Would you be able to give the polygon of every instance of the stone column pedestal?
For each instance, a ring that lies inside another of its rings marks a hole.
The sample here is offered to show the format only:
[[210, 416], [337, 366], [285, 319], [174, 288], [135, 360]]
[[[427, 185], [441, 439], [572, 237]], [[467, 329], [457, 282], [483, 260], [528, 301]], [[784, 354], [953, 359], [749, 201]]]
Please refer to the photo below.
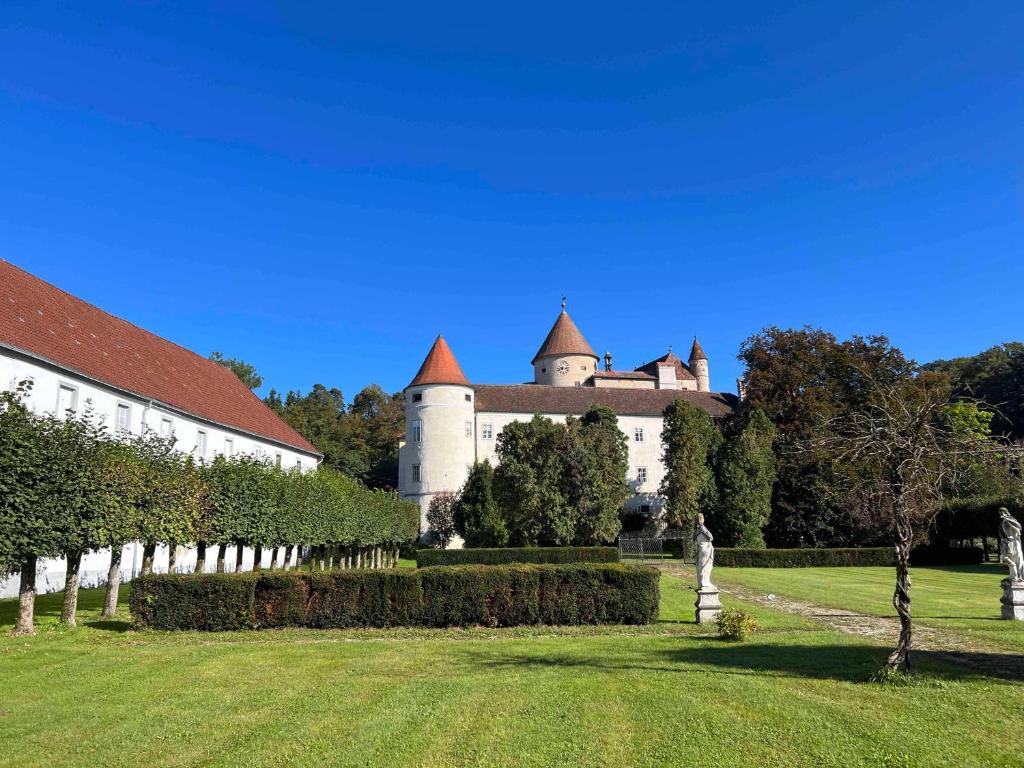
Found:
[[1003, 595], [1001, 599], [1002, 607], [1002, 612], [1001, 614], [1003, 619], [1024, 621], [1024, 580], [1020, 580], [1012, 581], [1008, 578], [1002, 580], [1001, 584], [1003, 588]]
[[697, 599], [695, 603], [696, 613], [696, 620], [698, 624], [703, 623], [714, 622], [718, 615], [722, 611], [722, 606], [719, 597], [719, 591], [716, 587], [709, 589], [701, 589], [697, 590]]

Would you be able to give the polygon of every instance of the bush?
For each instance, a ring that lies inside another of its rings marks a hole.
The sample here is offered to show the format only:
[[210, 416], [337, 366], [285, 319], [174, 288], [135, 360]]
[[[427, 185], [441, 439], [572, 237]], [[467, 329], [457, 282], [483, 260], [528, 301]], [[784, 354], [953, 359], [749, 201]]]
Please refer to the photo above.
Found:
[[726, 567], [783, 568], [804, 567], [890, 566], [894, 564], [894, 550], [888, 547], [874, 548], [804, 548], [782, 549], [749, 549], [715, 548], [715, 566]]
[[296, 626], [324, 628], [416, 626], [442, 627], [476, 625], [499, 627], [536, 624], [645, 624], [656, 620], [659, 600], [659, 572], [655, 569], [616, 564], [516, 564], [499, 566], [442, 566], [433, 568], [303, 573], [160, 575], [141, 577], [134, 582], [130, 605], [136, 626], [158, 629], [220, 630]]
[[583, 563], [619, 563], [618, 549], [614, 547], [567, 547], [488, 548], [472, 548], [441, 550], [420, 549], [416, 551], [417, 567], [476, 564], [481, 565], [499, 565], [515, 563], [554, 564]]
[[911, 565], [918, 566], [959, 565], [973, 565], [982, 563], [984, 559], [984, 550], [979, 547], [922, 547], [913, 550], [911, 554]]
[[744, 641], [752, 635], [757, 626], [756, 619], [743, 611], [736, 609], [724, 609], [718, 615], [715, 621], [720, 637], [730, 641]]

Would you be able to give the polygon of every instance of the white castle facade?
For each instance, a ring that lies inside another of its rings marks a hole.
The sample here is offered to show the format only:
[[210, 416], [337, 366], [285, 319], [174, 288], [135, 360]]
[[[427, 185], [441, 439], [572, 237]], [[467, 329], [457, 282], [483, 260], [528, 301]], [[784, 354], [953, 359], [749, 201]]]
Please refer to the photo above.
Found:
[[418, 372], [405, 390], [406, 434], [399, 451], [399, 493], [418, 502], [421, 514], [421, 532], [427, 532], [426, 514], [431, 498], [439, 492], [460, 490], [474, 462], [488, 460], [496, 464], [496, 439], [507, 423], [531, 420], [536, 413], [560, 422], [570, 415], [581, 416], [592, 403], [607, 406], [615, 412], [629, 447], [628, 483], [633, 492], [626, 509], [653, 515], [663, 504], [657, 492], [663, 477], [661, 434], [664, 408], [675, 399], [685, 399], [717, 418], [729, 415], [736, 403], [735, 395], [711, 392], [708, 361], [696, 337], [686, 364], [671, 352], [631, 371], [614, 371], [610, 353], [600, 360], [566, 312], [564, 302], [562, 310], [533, 360], [533, 383], [508, 385], [471, 385], [443, 337], [438, 336]]

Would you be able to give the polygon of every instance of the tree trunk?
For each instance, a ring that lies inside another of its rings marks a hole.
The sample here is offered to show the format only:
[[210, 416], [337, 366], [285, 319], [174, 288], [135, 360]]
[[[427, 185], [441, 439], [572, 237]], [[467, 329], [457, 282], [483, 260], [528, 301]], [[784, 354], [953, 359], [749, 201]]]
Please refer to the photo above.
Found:
[[168, 545], [168, 573], [170, 574], [175, 572], [177, 561], [177, 544], [171, 541]]
[[292, 544], [290, 544], [285, 546], [283, 562], [283, 566], [284, 570], [289, 570], [291, 566], [291, 563], [294, 549]]
[[220, 543], [217, 550], [216, 573], [225, 573], [226, 547], [228, 546], [224, 543]]
[[242, 571], [244, 551], [244, 546], [240, 543], [236, 543], [236, 553], [234, 573], [239, 573]]
[[253, 572], [262, 570], [262, 562], [263, 548], [261, 544], [259, 544], [254, 546], [254, 551]]
[[83, 553], [79, 550], [73, 550], [66, 553], [67, 566], [63, 605], [60, 619], [61, 623], [70, 628], [74, 628], [76, 624], [77, 607], [80, 581], [81, 562]]
[[197, 542], [197, 558], [194, 570], [194, 573], [201, 574], [205, 572], [207, 553], [207, 544], [205, 541]]
[[105, 593], [104, 607], [100, 617], [104, 618], [111, 618], [116, 615], [121, 577], [120, 566], [122, 557], [123, 545], [118, 542], [111, 547], [111, 559]]
[[17, 636], [34, 635], [33, 619], [34, 615], [34, 602], [36, 594], [36, 577], [37, 555], [28, 555], [22, 563], [19, 592], [19, 612], [13, 634]]
[[143, 555], [140, 573], [143, 576], [152, 574], [156, 547], [155, 542], [148, 542], [144, 544], [143, 551]]
[[279, 547], [275, 546], [272, 550], [270, 566], [270, 570], [276, 570], [278, 567]]
[[896, 649], [888, 656], [887, 665], [892, 670], [903, 670], [909, 672], [911, 665], [910, 653], [912, 648], [912, 626], [909, 564], [912, 541], [912, 528], [909, 517], [909, 513], [902, 498], [897, 498], [896, 525], [897, 542], [895, 547], [896, 561], [896, 586], [893, 597], [893, 605], [899, 615], [901, 628]]

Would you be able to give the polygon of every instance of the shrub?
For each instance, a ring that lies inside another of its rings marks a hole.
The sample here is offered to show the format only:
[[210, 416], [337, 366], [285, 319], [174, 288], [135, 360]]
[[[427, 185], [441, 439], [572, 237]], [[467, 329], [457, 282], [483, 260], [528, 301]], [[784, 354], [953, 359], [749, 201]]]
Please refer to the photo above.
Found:
[[870, 566], [890, 566], [894, 564], [894, 553], [892, 548], [886, 547], [874, 548], [805, 548], [783, 549], [749, 549], [715, 548], [715, 565], [722, 567], [743, 567], [766, 568]]
[[984, 550], [979, 547], [923, 547], [912, 550], [910, 560], [912, 566], [958, 565], [971, 565], [983, 563], [984, 557]]
[[724, 609], [718, 615], [715, 621], [720, 637], [730, 641], [744, 641], [752, 635], [757, 626], [756, 618], [738, 609]]
[[538, 624], [640, 624], [653, 622], [657, 617], [659, 573], [656, 569], [614, 564], [535, 565], [516, 564], [499, 566], [444, 566], [414, 570], [346, 571], [315, 573], [172, 575], [145, 576], [135, 581], [130, 606], [137, 626], [159, 629], [226, 630], [254, 627], [301, 626], [323, 628], [414, 626], [440, 627], [478, 625], [499, 627]]
[[615, 563], [619, 561], [618, 549], [614, 547], [525, 547], [523, 548], [473, 548], [442, 550], [421, 549], [416, 552], [417, 566], [422, 567], [472, 564], [487, 565], [496, 565], [516, 563], [551, 564], [584, 563]]

